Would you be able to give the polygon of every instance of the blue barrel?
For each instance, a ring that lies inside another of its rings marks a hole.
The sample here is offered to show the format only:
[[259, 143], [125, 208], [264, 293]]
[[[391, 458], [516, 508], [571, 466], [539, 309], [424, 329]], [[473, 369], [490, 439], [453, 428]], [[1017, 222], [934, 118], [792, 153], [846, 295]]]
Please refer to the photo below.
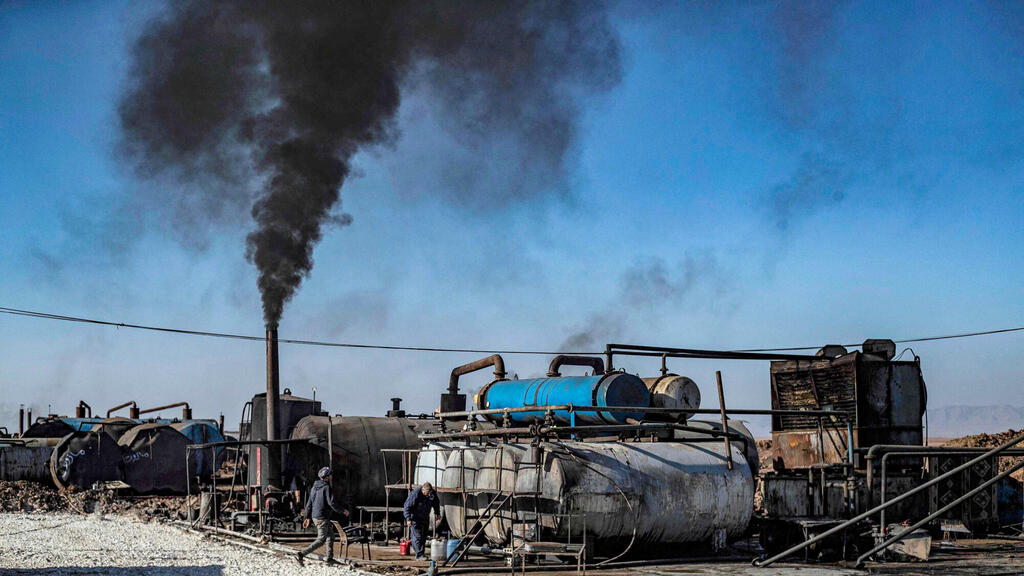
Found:
[[447, 542], [446, 552], [446, 556], [450, 559], [460, 543], [460, 539], [448, 539]]
[[[477, 406], [482, 409], [516, 408], [527, 406], [561, 405], [590, 406], [632, 406], [649, 407], [650, 395], [645, 383], [638, 377], [625, 373], [611, 373], [603, 375], [494, 381], [478, 393]], [[628, 419], [641, 420], [645, 417], [645, 412], [617, 412], [575, 411], [575, 424], [626, 424]], [[544, 411], [509, 413], [511, 420], [517, 423], [527, 423], [545, 418]], [[572, 419], [568, 410], [553, 411], [554, 420], [560, 424], [572, 424]], [[501, 421], [503, 414], [492, 414], [487, 417], [494, 422]]]

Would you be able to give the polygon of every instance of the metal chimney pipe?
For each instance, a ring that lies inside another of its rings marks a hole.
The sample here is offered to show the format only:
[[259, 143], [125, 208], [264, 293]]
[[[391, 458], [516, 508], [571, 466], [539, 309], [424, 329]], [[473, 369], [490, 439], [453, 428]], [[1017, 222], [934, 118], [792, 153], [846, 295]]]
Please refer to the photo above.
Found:
[[[276, 327], [267, 326], [266, 333], [267, 384], [266, 403], [267, 440], [278, 440], [278, 418], [280, 410], [279, 388], [280, 384], [278, 346], [278, 332]], [[280, 470], [280, 463], [277, 457], [281, 452], [276, 446], [268, 447], [268, 482], [276, 484]]]
[[19, 438], [24, 434], [24, 427], [25, 429], [24, 421], [25, 413], [24, 406], [22, 403], [19, 407]]

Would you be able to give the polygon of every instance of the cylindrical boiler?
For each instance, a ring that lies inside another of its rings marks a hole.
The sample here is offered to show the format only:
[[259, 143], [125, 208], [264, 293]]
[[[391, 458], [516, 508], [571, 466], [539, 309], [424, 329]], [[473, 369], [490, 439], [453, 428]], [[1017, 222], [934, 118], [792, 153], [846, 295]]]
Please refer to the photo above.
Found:
[[[659, 377], [642, 379], [651, 394], [651, 407], [685, 410], [695, 410], [699, 408], [701, 398], [699, 389], [695, 382], [690, 378], [673, 374], [666, 374]], [[683, 412], [679, 414], [671, 414], [655, 412], [651, 412], [647, 414], [646, 420], [665, 421], [684, 421], [692, 416], [693, 412]]]
[[[601, 375], [588, 376], [543, 378], [519, 380], [496, 380], [485, 386], [477, 396], [477, 406], [482, 409], [517, 408], [527, 406], [562, 405], [591, 406], [628, 406], [649, 407], [650, 395], [642, 379], [620, 371]], [[575, 424], [626, 424], [630, 420], [641, 420], [646, 415], [641, 411], [628, 413], [592, 411], [575, 411]], [[545, 419], [545, 411], [513, 412], [508, 415], [513, 422], [526, 423]], [[573, 421], [569, 410], [553, 411], [554, 420], [560, 424], [569, 424]], [[491, 414], [486, 418], [498, 423], [503, 418], [503, 414]]]
[[[524, 495], [515, 502], [521, 519], [528, 525], [535, 525], [537, 509], [541, 512], [542, 539], [563, 540], [569, 536], [570, 524], [574, 542], [583, 537], [584, 517], [588, 536], [602, 541], [629, 542], [635, 537], [634, 544], [695, 543], [711, 540], [717, 530], [724, 530], [728, 540], [740, 537], [748, 527], [753, 507], [754, 480], [740, 450], [732, 446], [733, 470], [727, 468], [724, 445], [707, 443], [691, 444], [672, 442], [609, 442], [605, 443], [552, 442], [541, 444], [538, 451], [529, 450], [521, 463], [516, 482], [516, 493], [540, 492], [539, 496]], [[571, 519], [553, 514], [573, 514]]]

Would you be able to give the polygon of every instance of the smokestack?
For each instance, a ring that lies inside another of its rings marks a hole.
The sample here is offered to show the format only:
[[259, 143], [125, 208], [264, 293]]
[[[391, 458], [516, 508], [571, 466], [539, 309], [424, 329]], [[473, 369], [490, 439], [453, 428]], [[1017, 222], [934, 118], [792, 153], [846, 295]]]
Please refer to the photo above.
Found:
[[24, 405], [23, 404], [19, 406], [19, 437], [23, 436], [25, 427], [24, 423], [24, 419], [25, 415]]
[[[266, 331], [267, 383], [266, 406], [267, 440], [278, 440], [279, 390], [279, 383], [278, 333], [276, 326], [268, 326]], [[268, 446], [267, 450], [268, 458], [268, 482], [276, 483], [280, 470], [280, 462], [276, 457], [282, 452], [274, 446]]]

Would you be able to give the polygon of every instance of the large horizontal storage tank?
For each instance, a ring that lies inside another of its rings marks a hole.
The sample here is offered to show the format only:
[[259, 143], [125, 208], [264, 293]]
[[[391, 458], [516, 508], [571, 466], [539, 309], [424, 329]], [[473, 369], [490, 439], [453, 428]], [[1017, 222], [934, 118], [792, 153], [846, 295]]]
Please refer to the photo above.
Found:
[[61, 438], [73, 432], [80, 431], [87, 431], [91, 430], [93, 426], [101, 422], [101, 418], [76, 418], [56, 416], [51, 416], [44, 419], [40, 419], [28, 426], [20, 438]]
[[54, 448], [50, 458], [50, 470], [53, 481], [60, 488], [66, 488], [73, 485], [87, 489], [96, 482], [123, 480], [122, 450], [115, 439], [106, 433], [95, 431], [74, 432], [63, 437]]
[[[620, 372], [613, 372], [600, 375], [568, 377], [557, 377], [517, 380], [496, 380], [486, 385], [477, 396], [477, 406], [482, 409], [519, 408], [533, 406], [558, 405], [593, 406], [630, 406], [649, 407], [651, 399], [647, 387], [641, 379], [633, 375]], [[553, 411], [554, 420], [560, 424], [627, 424], [631, 420], [642, 420], [646, 414], [641, 411], [628, 413], [595, 411], [576, 411], [572, 414], [567, 410]], [[509, 412], [509, 417], [513, 422], [526, 423], [545, 419], [545, 411]], [[504, 414], [492, 414], [485, 416], [493, 422], [500, 422]]]
[[56, 439], [40, 438], [32, 439], [0, 439], [0, 481], [35, 481], [48, 483], [52, 481], [49, 463]]
[[[175, 422], [169, 425], [185, 436], [191, 444], [203, 444], [219, 442], [223, 442], [225, 439], [216, 422], [212, 420], [188, 420], [181, 422]], [[210, 449], [196, 450], [192, 451], [190, 458], [195, 461], [196, 469], [196, 475], [203, 479], [209, 479], [215, 474], [226, 457], [226, 451], [222, 446]]]
[[[487, 449], [479, 466], [479, 471], [476, 478], [476, 489], [479, 495], [477, 502], [477, 515], [482, 516], [493, 500], [498, 499], [497, 505], [504, 496], [516, 490], [516, 477], [519, 464], [526, 454], [528, 445], [520, 444], [501, 444]], [[485, 527], [485, 536], [492, 545], [500, 545], [506, 541], [508, 533], [512, 529], [514, 517], [508, 505], [502, 507], [492, 520]]]
[[125, 482], [137, 493], [143, 494], [164, 493], [186, 493], [188, 478], [196, 477], [196, 462], [194, 458], [190, 458], [186, 469], [186, 447], [191, 443], [186, 436], [171, 426], [154, 422], [137, 425], [126, 432], [117, 442], [123, 449], [121, 457], [123, 464]]
[[415, 456], [414, 482], [417, 486], [429, 482], [434, 486], [439, 487], [447, 460], [453, 448], [448, 443], [431, 442]]
[[[744, 439], [739, 442], [733, 441], [732, 445], [741, 449], [754, 477], [758, 476], [760, 464], [756, 441], [747, 427], [741, 420], [729, 419], [727, 423], [729, 433], [740, 435]], [[717, 431], [722, 431], [722, 425], [720, 421], [691, 420], [686, 423], [687, 427], [697, 430], [674, 430], [673, 437], [677, 440], [692, 442], [704, 442], [723, 443], [722, 438], [714, 438], [698, 430]]]
[[[438, 431], [439, 421], [432, 419], [373, 417], [343, 417], [307, 416], [299, 421], [291, 435], [293, 439], [310, 439], [308, 443], [298, 443], [289, 445], [284, 475], [293, 477], [296, 487], [307, 488], [313, 484], [318, 469], [329, 464], [333, 466], [332, 484], [336, 494], [342, 495], [347, 505], [366, 505], [379, 506], [385, 503], [385, 483], [398, 484], [403, 478], [403, 457], [397, 453], [383, 454], [381, 449], [400, 449], [413, 450], [421, 448], [425, 442], [419, 439], [418, 434]], [[392, 494], [392, 506], [396, 497], [404, 501], [405, 496]], [[387, 463], [387, 479], [384, 472], [385, 459]], [[327, 450], [330, 444], [332, 454], [329, 458]]]
[[[682, 410], [699, 410], [701, 398], [699, 388], [693, 380], [687, 377], [673, 374], [665, 374], [661, 376], [642, 379], [649, 391], [651, 396], [650, 407], [655, 408], [664, 408]], [[692, 416], [693, 412], [684, 412], [677, 414], [673, 414], [654, 412], [648, 413], [646, 419], [660, 421], [684, 421]]]
[[452, 536], [456, 538], [463, 537], [474, 521], [478, 510], [487, 505], [490, 495], [481, 495], [476, 492], [478, 474], [486, 453], [483, 448], [467, 446], [451, 451], [438, 486], [444, 516], [447, 521]]
[[[570, 520], [573, 541], [583, 538], [584, 518], [589, 537], [604, 541], [629, 542], [635, 537], [634, 545], [674, 543], [700, 543], [712, 540], [718, 530], [724, 530], [727, 539], [740, 538], [750, 522], [753, 506], [754, 479], [741, 451], [734, 445], [732, 449], [733, 469], [728, 468], [723, 445], [718, 443], [640, 442], [585, 443], [581, 442], [550, 442], [541, 444], [538, 450], [526, 450], [515, 484], [517, 493], [528, 494], [539, 490], [540, 496], [525, 495], [517, 498], [516, 505], [521, 519], [529, 526], [536, 522], [535, 510], [540, 510], [543, 533], [538, 539], [565, 540], [569, 535]], [[551, 514], [574, 514], [572, 519]]]

